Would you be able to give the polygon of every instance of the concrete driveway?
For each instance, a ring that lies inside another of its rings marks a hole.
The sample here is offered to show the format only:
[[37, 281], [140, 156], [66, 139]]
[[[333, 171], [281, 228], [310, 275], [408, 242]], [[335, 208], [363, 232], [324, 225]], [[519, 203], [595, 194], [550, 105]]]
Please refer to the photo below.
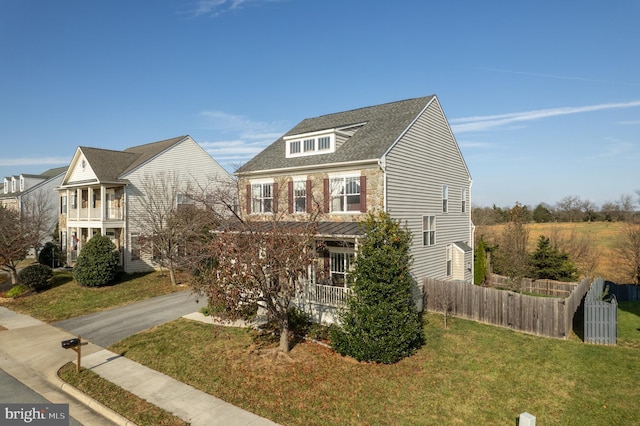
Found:
[[53, 325], [75, 335], [81, 336], [83, 340], [88, 340], [101, 347], [106, 348], [125, 338], [150, 328], [198, 311], [206, 304], [206, 300], [197, 301], [195, 295], [189, 290], [178, 292], [148, 299], [128, 305], [100, 312], [53, 323]]

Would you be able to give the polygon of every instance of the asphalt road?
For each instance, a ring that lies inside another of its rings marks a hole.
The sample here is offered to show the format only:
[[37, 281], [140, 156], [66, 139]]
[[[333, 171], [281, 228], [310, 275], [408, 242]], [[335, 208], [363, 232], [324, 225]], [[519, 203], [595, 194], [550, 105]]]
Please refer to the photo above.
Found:
[[[0, 403], [40, 404], [50, 404], [50, 402], [42, 396], [8, 374], [2, 370], [0, 370]], [[81, 426], [81, 423], [72, 417], [69, 420], [69, 426]]]
[[198, 302], [190, 290], [187, 290], [148, 299], [129, 305], [54, 323], [52, 325], [79, 336], [84, 340], [88, 340], [101, 347], [106, 348], [125, 338], [145, 330], [181, 317], [187, 314], [199, 311], [206, 302], [202, 300]]

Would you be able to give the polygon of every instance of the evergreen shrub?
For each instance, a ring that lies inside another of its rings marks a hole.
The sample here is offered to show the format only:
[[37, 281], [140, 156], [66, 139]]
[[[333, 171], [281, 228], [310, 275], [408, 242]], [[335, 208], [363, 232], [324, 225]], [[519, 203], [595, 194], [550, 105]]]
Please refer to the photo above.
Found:
[[23, 285], [34, 291], [41, 291], [49, 289], [51, 286], [51, 279], [53, 275], [52, 269], [48, 266], [40, 264], [33, 264], [19, 271], [18, 276], [18, 281]]
[[119, 254], [116, 250], [115, 246], [109, 237], [99, 235], [91, 238], [82, 249], [78, 257], [77, 262], [73, 270], [73, 277], [81, 286], [96, 287], [104, 286], [113, 282], [116, 278], [119, 259]]
[[331, 327], [331, 343], [334, 350], [342, 355], [350, 356], [358, 360], [389, 364], [394, 363], [410, 355], [422, 345], [424, 341], [422, 318], [416, 307], [413, 294], [416, 285], [410, 273], [411, 258], [409, 251], [411, 240], [411, 233], [390, 217], [388, 213], [380, 212], [368, 214], [362, 225], [365, 235], [359, 244], [353, 274], [353, 280], [346, 308], [340, 315], [341, 327]]

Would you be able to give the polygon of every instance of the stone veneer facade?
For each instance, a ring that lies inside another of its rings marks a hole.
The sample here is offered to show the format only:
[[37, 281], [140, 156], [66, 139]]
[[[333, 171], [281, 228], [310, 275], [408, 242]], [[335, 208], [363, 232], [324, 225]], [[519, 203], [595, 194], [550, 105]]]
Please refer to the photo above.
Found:
[[[345, 213], [324, 213], [323, 181], [330, 176], [328, 172], [302, 173], [273, 176], [273, 182], [278, 184], [277, 194], [273, 195], [278, 198], [277, 206], [278, 220], [289, 221], [304, 221], [310, 219], [311, 213], [288, 213], [288, 182], [295, 178], [305, 177], [311, 181], [313, 212], [320, 212], [317, 221], [330, 222], [339, 222], [360, 221], [364, 213], [359, 212]], [[377, 167], [360, 169], [360, 174], [366, 177], [366, 205], [367, 211], [375, 211], [384, 208], [384, 176], [381, 169]], [[239, 193], [239, 206], [242, 217], [246, 216], [247, 193], [246, 188], [252, 181], [263, 180], [269, 177], [261, 176], [240, 177], [238, 181]], [[261, 220], [273, 220], [273, 214], [261, 214], [251, 213], [251, 217]]]

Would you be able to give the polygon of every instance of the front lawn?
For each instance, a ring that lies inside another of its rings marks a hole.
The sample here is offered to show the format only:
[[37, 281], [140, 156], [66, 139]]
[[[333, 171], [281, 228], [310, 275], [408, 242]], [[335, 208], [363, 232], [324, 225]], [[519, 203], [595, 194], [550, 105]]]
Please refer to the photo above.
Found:
[[[327, 424], [514, 424], [518, 415], [526, 410], [536, 416], [539, 424], [552, 425], [583, 424], [595, 425], [631, 424], [640, 418], [640, 351], [633, 347], [587, 345], [577, 339], [559, 340], [532, 336], [460, 319], [450, 319], [446, 331], [442, 326], [442, 316], [427, 313], [425, 328], [427, 343], [417, 354], [394, 365], [365, 364], [341, 357], [324, 347], [311, 343], [298, 344], [292, 351], [292, 362], [276, 362], [260, 353], [248, 331], [241, 329], [223, 328], [180, 319], [127, 339], [110, 349], [236, 405], [285, 425]], [[632, 336], [630, 346], [640, 342], [639, 336]], [[639, 317], [634, 315], [632, 327], [638, 328]]]
[[61, 270], [55, 270], [51, 289], [38, 293], [31, 293], [15, 299], [5, 300], [2, 304], [12, 310], [26, 314], [46, 322], [54, 322], [128, 304], [148, 298], [186, 289], [187, 287], [172, 285], [168, 275], [157, 272], [142, 274], [123, 275], [119, 281], [113, 285], [99, 288], [81, 287], [72, 277], [71, 271]]

